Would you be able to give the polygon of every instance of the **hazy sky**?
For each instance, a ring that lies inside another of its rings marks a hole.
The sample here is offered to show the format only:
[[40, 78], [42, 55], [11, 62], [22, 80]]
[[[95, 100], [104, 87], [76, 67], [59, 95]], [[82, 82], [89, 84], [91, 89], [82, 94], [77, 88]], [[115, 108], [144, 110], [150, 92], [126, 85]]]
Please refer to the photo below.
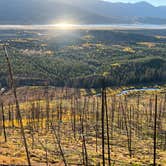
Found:
[[107, 0], [105, 1], [116, 2], [124, 2], [128, 3], [129, 2], [134, 3], [135, 2], [146, 1], [156, 6], [165, 5], [166, 7], [166, 0]]

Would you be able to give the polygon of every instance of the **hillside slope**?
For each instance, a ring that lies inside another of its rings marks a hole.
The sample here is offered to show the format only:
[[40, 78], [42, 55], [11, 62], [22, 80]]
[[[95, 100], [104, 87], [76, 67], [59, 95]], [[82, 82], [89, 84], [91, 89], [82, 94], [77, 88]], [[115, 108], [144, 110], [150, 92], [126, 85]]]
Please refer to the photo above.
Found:
[[65, 0], [47, 0], [49, 1], [41, 0], [30, 0], [26, 1], [18, 0], [7, 0], [3, 1], [0, 1], [0, 24], [50, 24], [66, 20], [80, 24], [100, 24], [123, 23], [139, 23], [166, 24], [166, 7], [163, 6], [159, 7], [155, 7], [150, 4], [143, 2], [133, 4], [125, 3], [114, 3], [106, 2], [98, 0], [73, 0], [69, 1]]

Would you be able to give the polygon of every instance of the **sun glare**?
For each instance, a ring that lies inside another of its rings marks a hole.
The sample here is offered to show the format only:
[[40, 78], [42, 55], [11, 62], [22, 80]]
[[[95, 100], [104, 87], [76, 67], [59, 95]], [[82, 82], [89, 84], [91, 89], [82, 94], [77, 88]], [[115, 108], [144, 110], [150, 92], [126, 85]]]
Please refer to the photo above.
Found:
[[55, 26], [61, 29], [69, 29], [73, 27], [73, 24], [65, 22], [62, 22], [55, 25]]

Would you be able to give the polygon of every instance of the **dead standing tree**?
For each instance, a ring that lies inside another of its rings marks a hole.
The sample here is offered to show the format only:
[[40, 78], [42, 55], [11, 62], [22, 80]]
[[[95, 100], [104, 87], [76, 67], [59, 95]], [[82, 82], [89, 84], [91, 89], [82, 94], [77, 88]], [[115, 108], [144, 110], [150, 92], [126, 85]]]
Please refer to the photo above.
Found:
[[158, 117], [157, 113], [158, 109], [157, 111], [158, 104], [157, 100], [158, 100], [157, 94], [155, 97], [155, 107], [154, 120], [154, 150], [153, 161], [153, 165], [156, 166], [156, 156], [157, 142], [157, 115]]
[[10, 85], [13, 91], [15, 101], [16, 107], [16, 109], [17, 113], [21, 128], [21, 134], [23, 138], [25, 148], [27, 157], [28, 165], [31, 166], [30, 156], [29, 153], [28, 146], [25, 134], [23, 123], [21, 113], [18, 99], [17, 94], [15, 83], [13, 75], [13, 71], [11, 65], [10, 60], [6, 46], [3, 46], [3, 47], [5, 54], [4, 54], [5, 56], [8, 69], [9, 73], [10, 81]]
[[102, 131], [102, 154], [103, 166], [105, 166], [106, 165], [105, 160], [105, 119], [106, 121], [106, 126], [107, 142], [108, 158], [108, 165], [110, 166], [111, 164], [111, 159], [110, 144], [109, 128], [109, 118], [108, 114], [107, 101], [107, 96], [106, 92], [107, 94], [106, 87], [106, 81], [105, 79], [108, 73], [104, 73], [103, 75], [102, 82], [102, 106], [101, 115]]
[[101, 123], [102, 127], [102, 154], [103, 166], [105, 166], [105, 121], [104, 123], [105, 119], [104, 116], [105, 118], [105, 107], [104, 106], [105, 102], [104, 98], [105, 100], [105, 80], [103, 77], [103, 81], [102, 94], [102, 106], [101, 115], [101, 119], [102, 125]]
[[107, 136], [107, 146], [108, 150], [107, 148], [108, 156], [108, 165], [110, 166], [111, 164], [111, 159], [110, 144], [110, 138], [109, 129], [110, 131], [109, 126], [109, 117], [108, 113], [107, 98], [107, 92], [105, 88], [105, 97], [104, 95], [105, 101], [105, 106], [106, 118], [106, 122]]
[[5, 142], [7, 142], [7, 136], [6, 132], [5, 119], [4, 108], [2, 100], [1, 102], [1, 106], [2, 116], [3, 130]]

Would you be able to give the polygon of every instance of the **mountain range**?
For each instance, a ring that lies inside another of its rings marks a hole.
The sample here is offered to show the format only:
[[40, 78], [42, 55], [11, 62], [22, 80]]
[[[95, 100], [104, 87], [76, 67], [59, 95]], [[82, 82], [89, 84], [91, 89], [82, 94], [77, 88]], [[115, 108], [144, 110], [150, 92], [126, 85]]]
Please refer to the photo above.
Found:
[[166, 6], [162, 6], [156, 7], [144, 1], [136, 3], [114, 3], [98, 0], [27, 0], [0, 0], [0, 24], [55, 24], [59, 22], [66, 21], [79, 24], [133, 24], [137, 23], [152, 24], [166, 24]]

